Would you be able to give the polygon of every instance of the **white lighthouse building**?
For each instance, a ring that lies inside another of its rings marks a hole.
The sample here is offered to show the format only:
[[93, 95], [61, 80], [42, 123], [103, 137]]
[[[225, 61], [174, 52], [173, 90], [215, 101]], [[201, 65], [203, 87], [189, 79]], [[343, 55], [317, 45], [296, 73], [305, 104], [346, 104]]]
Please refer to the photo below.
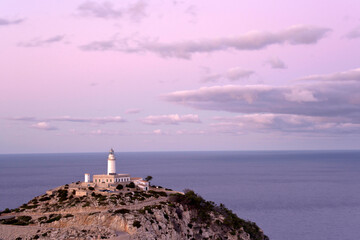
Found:
[[119, 184], [127, 184], [130, 182], [134, 182], [135, 185], [139, 188], [146, 191], [149, 189], [149, 182], [144, 180], [141, 178], [132, 178], [131, 179], [130, 174], [122, 174], [116, 173], [116, 159], [115, 154], [113, 149], [111, 149], [108, 156], [107, 163], [107, 174], [105, 174], [93, 175], [93, 181], [90, 180], [90, 175], [89, 173], [85, 173], [85, 179], [84, 183], [88, 186], [98, 187], [103, 188], [115, 187]]
[[93, 175], [93, 183], [100, 186], [107, 187], [108, 187], [115, 184], [122, 183], [128, 183], [132, 180], [131, 179], [129, 174], [120, 174], [116, 173], [116, 159], [115, 154], [113, 149], [111, 149], [108, 156], [107, 163], [107, 174], [95, 175]]
[[108, 158], [108, 164], [107, 171], [107, 175], [115, 175], [116, 173], [116, 159], [114, 154], [114, 150], [112, 149], [111, 148]]

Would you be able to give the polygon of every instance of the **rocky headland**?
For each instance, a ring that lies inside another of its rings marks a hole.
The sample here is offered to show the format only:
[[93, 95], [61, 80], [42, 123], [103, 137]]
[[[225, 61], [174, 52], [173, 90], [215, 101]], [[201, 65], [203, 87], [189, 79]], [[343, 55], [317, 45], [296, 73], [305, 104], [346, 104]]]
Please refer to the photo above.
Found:
[[131, 239], [226, 239], [255, 240], [267, 240], [268, 238], [256, 224], [239, 218], [222, 204], [218, 205], [212, 202], [205, 200], [191, 190], [187, 190], [183, 193], [160, 187], [151, 187], [149, 191], [141, 191], [132, 184], [118, 186], [111, 189], [101, 189], [87, 186], [83, 183], [77, 182], [50, 190], [46, 194], [36, 197], [18, 208], [14, 209], [5, 209], [0, 216], [0, 239]]

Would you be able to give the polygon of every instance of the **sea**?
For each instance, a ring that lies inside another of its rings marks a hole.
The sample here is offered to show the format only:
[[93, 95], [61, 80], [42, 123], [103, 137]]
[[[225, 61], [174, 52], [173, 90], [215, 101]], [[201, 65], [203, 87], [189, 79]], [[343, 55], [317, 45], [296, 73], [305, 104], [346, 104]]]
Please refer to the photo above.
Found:
[[[211, 151], [207, 152], [117, 152], [117, 173], [129, 173], [133, 176], [144, 177], [150, 175], [154, 178], [151, 183], [176, 190], [192, 189], [206, 199], [219, 203], [223, 203], [240, 217], [257, 223], [272, 240], [353, 240], [360, 239], [360, 151]], [[50, 189], [64, 184], [84, 180], [84, 173], [97, 174], [107, 173], [107, 153], [98, 153], [25, 154], [0, 154], [0, 210], [7, 208], [15, 208]]]

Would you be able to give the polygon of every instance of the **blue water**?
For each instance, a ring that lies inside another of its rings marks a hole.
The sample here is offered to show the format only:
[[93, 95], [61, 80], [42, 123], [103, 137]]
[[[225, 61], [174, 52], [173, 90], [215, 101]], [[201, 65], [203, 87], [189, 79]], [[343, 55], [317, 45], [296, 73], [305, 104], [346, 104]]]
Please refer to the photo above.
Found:
[[[256, 222], [272, 240], [329, 240], [334, 239], [351, 240], [360, 239], [360, 151], [267, 151], [265, 152], [177, 152], [117, 153], [117, 172], [129, 173], [133, 176], [146, 176], [151, 174], [154, 178], [152, 183], [179, 190], [187, 188], [193, 189], [206, 199], [223, 203], [243, 218]], [[0, 155], [0, 209], [16, 207], [51, 188], [68, 183], [83, 180], [83, 173], [88, 172], [92, 174], [106, 172], [106, 165], [107, 153], [80, 153], [75, 154], [34, 154]]]

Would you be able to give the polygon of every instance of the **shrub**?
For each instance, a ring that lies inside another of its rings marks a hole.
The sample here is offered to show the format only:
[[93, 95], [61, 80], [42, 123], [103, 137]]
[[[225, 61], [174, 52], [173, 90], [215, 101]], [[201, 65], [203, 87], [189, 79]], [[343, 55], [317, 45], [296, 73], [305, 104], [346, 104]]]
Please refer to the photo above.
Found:
[[23, 226], [27, 225], [31, 223], [30, 220], [31, 222], [32, 217], [28, 216], [20, 216], [16, 218], [15, 217], [13, 218], [2, 220], [1, 221], [2, 224], [13, 225], [19, 225]]
[[45, 216], [41, 216], [43, 217], [39, 217], [37, 220], [40, 222], [47, 219], [47, 217]]
[[126, 187], [131, 188], [135, 188], [135, 186], [134, 182], [130, 182], [130, 183], [126, 185]]
[[83, 206], [82, 204], [82, 207], [86, 207], [90, 206], [90, 202], [86, 202]]
[[145, 179], [145, 181], [150, 181], [154, 178], [151, 176], [147, 176]]
[[38, 200], [41, 201], [44, 202], [42, 201], [47, 201], [51, 199], [50, 197], [46, 196], [47, 197], [43, 197]]
[[8, 208], [7, 208], [3, 211], [1, 212], [3, 213], [10, 213], [12, 211]]
[[20, 206], [20, 208], [27, 209], [33, 209], [38, 207], [38, 205], [32, 205], [22, 204], [24, 205]]
[[31, 216], [20, 216], [16, 219], [19, 221], [25, 222], [29, 222], [32, 218]]
[[59, 191], [58, 189], [57, 195], [58, 193], [59, 201], [61, 202], [66, 200], [68, 195], [68, 190], [64, 190], [60, 189]]
[[120, 190], [123, 189], [123, 185], [122, 184], [118, 184], [116, 188], [116, 189]]
[[140, 221], [134, 221], [133, 226], [139, 228], [141, 227], [141, 225]]
[[150, 214], [153, 214], [154, 213], [151, 208], [151, 206], [145, 206], [144, 209], [145, 210]]
[[99, 213], [101, 212], [93, 212], [88, 214], [90, 215], [88, 216], [94, 215]]
[[131, 212], [127, 209], [117, 209], [119, 210], [115, 210], [114, 213], [115, 214], [125, 214]]
[[56, 215], [58, 214], [52, 214], [48, 217], [50, 218], [46, 221], [46, 223], [50, 223], [55, 221], [59, 221], [61, 218], [62, 217], [61, 214]]
[[92, 186], [88, 187], [89, 190], [94, 191], [95, 190], [94, 187], [90, 187]]

